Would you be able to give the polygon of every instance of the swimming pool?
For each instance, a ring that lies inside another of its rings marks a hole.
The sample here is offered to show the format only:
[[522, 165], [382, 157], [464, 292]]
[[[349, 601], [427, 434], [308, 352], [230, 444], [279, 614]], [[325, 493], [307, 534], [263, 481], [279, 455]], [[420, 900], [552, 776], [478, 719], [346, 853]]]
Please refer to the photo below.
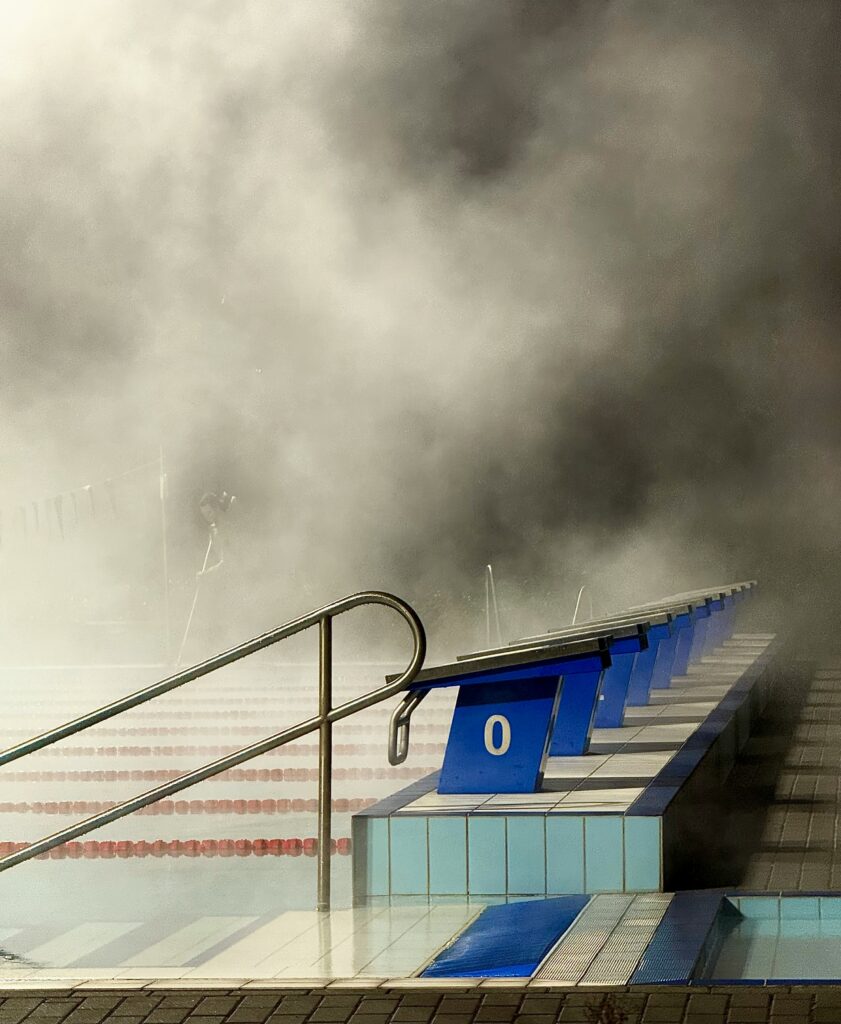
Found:
[[729, 896], [723, 900], [693, 980], [715, 983], [750, 982], [841, 981], [841, 896], [828, 895], [796, 896], [751, 896]]

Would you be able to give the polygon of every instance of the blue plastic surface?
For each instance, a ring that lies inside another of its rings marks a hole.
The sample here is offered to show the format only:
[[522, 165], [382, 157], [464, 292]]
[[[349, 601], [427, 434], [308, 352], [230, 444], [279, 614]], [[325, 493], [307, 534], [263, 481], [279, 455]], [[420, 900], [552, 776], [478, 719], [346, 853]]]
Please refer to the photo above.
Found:
[[564, 677], [561, 688], [560, 699], [549, 751], [552, 756], [580, 756], [588, 752], [604, 671], [600, 670], [595, 672], [585, 673]]
[[529, 977], [546, 954], [569, 927], [588, 902], [590, 897], [583, 895], [571, 895], [541, 900], [533, 900], [489, 907], [423, 972], [422, 977]]
[[438, 793], [524, 793], [537, 791], [542, 783], [548, 738], [557, 706], [558, 676], [530, 679], [527, 685], [511, 682], [460, 687], [438, 787]]
[[611, 667], [605, 673], [600, 698], [597, 705], [595, 727], [600, 728], [613, 728], [622, 726], [632, 671], [636, 660], [643, 652], [623, 654], [616, 654], [611, 650]]

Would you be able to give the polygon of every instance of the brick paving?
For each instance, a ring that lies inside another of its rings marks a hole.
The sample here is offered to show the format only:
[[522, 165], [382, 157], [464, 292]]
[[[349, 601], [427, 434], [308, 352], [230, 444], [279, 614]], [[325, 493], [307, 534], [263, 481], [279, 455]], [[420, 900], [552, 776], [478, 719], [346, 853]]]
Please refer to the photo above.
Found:
[[52, 989], [0, 995], [0, 1024], [341, 1024], [532, 1024], [621, 1024], [751, 1024], [755, 1022], [829, 1024], [841, 1021], [841, 986], [698, 989], [666, 987], [603, 992], [586, 990], [542, 991], [525, 986], [484, 982], [479, 987], [468, 982], [446, 987], [400, 987], [397, 982], [381, 988], [239, 989], [204, 990], [147, 986], [143, 989], [88, 989]]

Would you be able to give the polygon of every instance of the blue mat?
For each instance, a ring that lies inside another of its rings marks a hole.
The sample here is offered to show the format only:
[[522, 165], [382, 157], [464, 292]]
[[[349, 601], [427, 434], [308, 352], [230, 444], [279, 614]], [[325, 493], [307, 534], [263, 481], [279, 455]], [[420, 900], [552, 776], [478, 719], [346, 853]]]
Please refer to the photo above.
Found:
[[585, 895], [570, 895], [555, 898], [534, 900], [490, 906], [423, 972], [422, 977], [528, 977], [589, 901], [590, 897]]

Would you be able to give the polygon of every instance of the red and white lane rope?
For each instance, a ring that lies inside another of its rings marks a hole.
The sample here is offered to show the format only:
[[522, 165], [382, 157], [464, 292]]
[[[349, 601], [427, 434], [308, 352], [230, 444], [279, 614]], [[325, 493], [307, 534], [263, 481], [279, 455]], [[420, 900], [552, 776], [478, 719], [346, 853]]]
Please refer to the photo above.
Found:
[[[144, 726], [122, 727], [96, 726], [97, 736], [177, 736], [233, 734], [247, 736], [258, 735], [264, 737], [273, 726], [231, 725], [218, 724], [214, 725]], [[356, 725], [347, 731], [361, 735], [386, 735], [382, 724], [377, 725]], [[445, 726], [432, 723], [419, 723], [412, 727], [414, 732], [423, 732], [441, 735], [447, 730]], [[32, 736], [33, 726], [23, 729], [3, 729], [3, 737], [25, 736]]]
[[[0, 773], [0, 783], [62, 782], [96, 783], [125, 781], [140, 782], [169, 782], [184, 773], [176, 769], [82, 770], [38, 770], [7, 772]], [[214, 777], [214, 781], [239, 782], [297, 782], [318, 781], [318, 768], [306, 768], [242, 769], [233, 767]], [[339, 767], [333, 769], [333, 780], [346, 781], [400, 779], [416, 779], [437, 770], [437, 766], [418, 767], [403, 765], [394, 767]]]
[[[137, 841], [72, 841], [36, 856], [37, 860], [89, 859], [186, 857], [305, 856], [315, 857], [318, 849], [318, 839], [293, 837], [266, 839], [209, 839]], [[346, 856], [351, 853], [351, 838], [344, 837], [331, 841], [331, 854]], [[29, 843], [0, 842], [0, 858], [25, 849]]]
[[[246, 799], [162, 800], [135, 811], [137, 815], [234, 814], [263, 814], [316, 813], [318, 805], [317, 799], [283, 799]], [[0, 802], [0, 813], [36, 814], [94, 815], [116, 807], [117, 801], [78, 800], [68, 801]], [[378, 801], [374, 798], [361, 798], [347, 799], [337, 798], [332, 801], [332, 811], [339, 813], [354, 813], [371, 806]]]
[[[185, 745], [139, 746], [88, 746], [58, 747], [35, 751], [30, 756], [36, 757], [53, 756], [110, 756], [121, 757], [144, 756], [164, 757], [181, 756], [219, 756], [236, 751], [238, 747], [234, 745]], [[291, 744], [265, 752], [262, 756], [277, 756], [296, 757], [315, 756], [318, 751], [318, 744]], [[379, 744], [335, 744], [333, 749], [335, 755], [366, 755], [374, 753], [382, 754], [385, 744], [385, 739]], [[412, 753], [443, 754], [445, 743], [412, 743]]]

